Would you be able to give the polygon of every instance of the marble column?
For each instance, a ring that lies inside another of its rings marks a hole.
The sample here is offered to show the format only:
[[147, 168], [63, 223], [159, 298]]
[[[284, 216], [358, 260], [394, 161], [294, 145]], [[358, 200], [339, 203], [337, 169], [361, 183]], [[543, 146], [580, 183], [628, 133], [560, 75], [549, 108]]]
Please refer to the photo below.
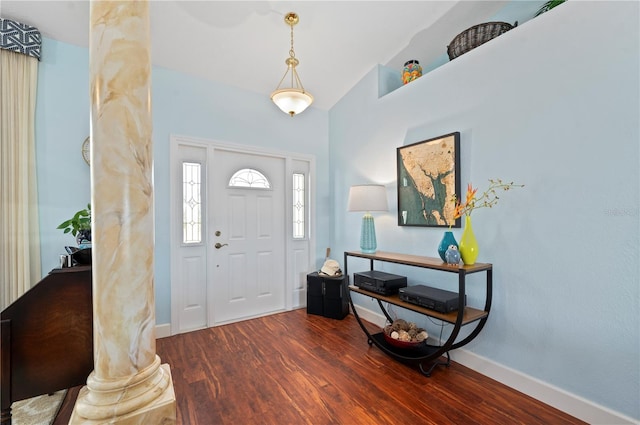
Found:
[[176, 403], [169, 365], [163, 365], [156, 354], [155, 335], [155, 308], [153, 275], [154, 239], [152, 157], [151, 80], [149, 5], [148, 1], [91, 1], [90, 21], [91, 143], [91, 164], [93, 263], [94, 367], [76, 402], [70, 424], [171, 424], [176, 422]]

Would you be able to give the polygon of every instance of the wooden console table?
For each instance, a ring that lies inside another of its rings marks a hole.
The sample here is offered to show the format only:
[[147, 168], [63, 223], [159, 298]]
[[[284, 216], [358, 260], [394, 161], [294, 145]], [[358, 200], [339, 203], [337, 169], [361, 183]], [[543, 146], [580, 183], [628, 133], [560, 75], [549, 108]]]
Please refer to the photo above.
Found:
[[[365, 326], [360, 318], [349, 293], [349, 301], [354, 315], [360, 326], [368, 338], [368, 345], [375, 345], [386, 354], [397, 360], [418, 364], [421, 372], [429, 377], [436, 365], [450, 365], [449, 351], [466, 345], [478, 335], [486, 323], [491, 308], [492, 290], [492, 264], [486, 263], [477, 263], [473, 265], [449, 265], [436, 258], [377, 251], [373, 254], [365, 254], [360, 252], [348, 251], [344, 253], [344, 272], [348, 277], [348, 262], [349, 256], [370, 259], [370, 270], [374, 270], [374, 261], [392, 263], [458, 274], [458, 305], [465, 307], [450, 313], [442, 313], [400, 300], [399, 295], [382, 295], [353, 286], [349, 286], [350, 292], [356, 292], [376, 299], [381, 310], [389, 322], [393, 322], [392, 318], [384, 307], [382, 302], [390, 304], [447, 322], [454, 325], [452, 332], [445, 342], [438, 346], [426, 344], [416, 349], [399, 348], [390, 344], [386, 341], [382, 332], [372, 334]], [[465, 306], [466, 292], [466, 275], [483, 271], [486, 275], [486, 294], [484, 307], [479, 309]], [[471, 332], [463, 339], [456, 341], [461, 328], [467, 325], [475, 326]], [[444, 362], [438, 360], [442, 355], [446, 355], [448, 361]]]

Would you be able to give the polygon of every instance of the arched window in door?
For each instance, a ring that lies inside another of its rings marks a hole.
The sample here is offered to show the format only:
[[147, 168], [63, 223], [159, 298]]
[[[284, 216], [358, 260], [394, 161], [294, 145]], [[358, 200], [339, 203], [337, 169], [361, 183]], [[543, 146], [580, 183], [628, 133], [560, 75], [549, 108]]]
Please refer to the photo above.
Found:
[[231, 187], [242, 187], [253, 188], [270, 189], [271, 185], [268, 179], [260, 172], [254, 169], [249, 168], [245, 168], [238, 171], [234, 173], [232, 177], [230, 178], [228, 186]]

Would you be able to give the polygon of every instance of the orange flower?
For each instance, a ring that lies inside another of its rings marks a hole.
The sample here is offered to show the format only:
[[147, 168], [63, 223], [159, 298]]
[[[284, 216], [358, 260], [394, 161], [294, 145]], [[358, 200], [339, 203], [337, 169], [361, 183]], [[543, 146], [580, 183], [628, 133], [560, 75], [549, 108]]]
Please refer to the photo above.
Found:
[[454, 211], [454, 219], [460, 218], [462, 216], [464, 207], [465, 206], [461, 205], [459, 201], [457, 201]]
[[467, 205], [473, 200], [478, 189], [473, 189], [472, 185], [470, 182], [468, 185], [466, 197], [466, 202], [465, 204]]

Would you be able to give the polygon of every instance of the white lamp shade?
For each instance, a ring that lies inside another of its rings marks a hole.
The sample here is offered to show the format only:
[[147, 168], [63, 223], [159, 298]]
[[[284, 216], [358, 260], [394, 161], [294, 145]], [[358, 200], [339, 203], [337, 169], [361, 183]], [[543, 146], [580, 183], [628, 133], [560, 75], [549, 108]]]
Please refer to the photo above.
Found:
[[289, 88], [287, 89], [282, 89], [274, 91], [271, 96], [272, 101], [284, 112], [292, 116], [303, 112], [313, 101], [313, 96], [301, 89]]
[[388, 211], [388, 206], [385, 186], [381, 185], [358, 185], [350, 187], [348, 202], [348, 211], [363, 211], [367, 212], [376, 211]]

